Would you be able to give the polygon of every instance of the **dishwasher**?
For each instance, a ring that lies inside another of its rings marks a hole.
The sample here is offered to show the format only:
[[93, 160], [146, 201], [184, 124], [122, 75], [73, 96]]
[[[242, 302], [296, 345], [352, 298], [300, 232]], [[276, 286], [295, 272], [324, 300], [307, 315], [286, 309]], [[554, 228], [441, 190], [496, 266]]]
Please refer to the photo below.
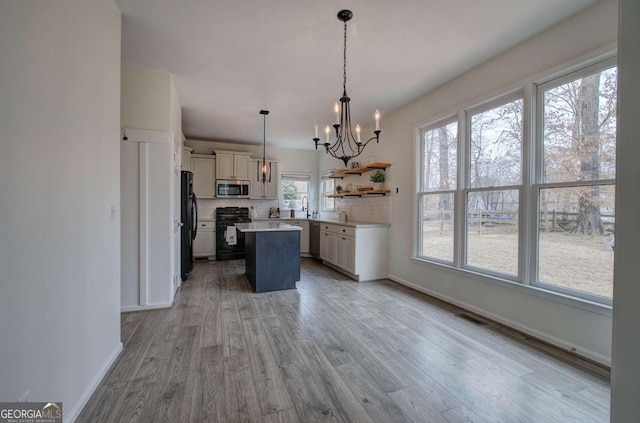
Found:
[[311, 256], [315, 259], [320, 259], [320, 222], [313, 222], [313, 220], [310, 224], [310, 252]]

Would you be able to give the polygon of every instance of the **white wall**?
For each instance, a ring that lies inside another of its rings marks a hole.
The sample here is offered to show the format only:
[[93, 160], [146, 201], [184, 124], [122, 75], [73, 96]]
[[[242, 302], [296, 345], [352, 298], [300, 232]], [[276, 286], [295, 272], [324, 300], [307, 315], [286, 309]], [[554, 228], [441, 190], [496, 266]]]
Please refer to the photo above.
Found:
[[[308, 173], [312, 174], [310, 200], [309, 206], [311, 210], [318, 210], [318, 163], [316, 151], [279, 148], [267, 145], [266, 150], [266, 159], [278, 161], [278, 173]], [[262, 158], [262, 145], [242, 144], [218, 141], [206, 141], [186, 139], [185, 145], [193, 148], [195, 153], [204, 154], [210, 154], [212, 150], [221, 150], [244, 151], [250, 152], [254, 158]], [[278, 202], [274, 200], [239, 200], [230, 203], [229, 200], [199, 199], [199, 205], [200, 217], [215, 217], [210, 215], [215, 213], [215, 208], [232, 205], [244, 206], [255, 205], [260, 213], [259, 217], [268, 217], [268, 207], [278, 207]]]
[[123, 97], [121, 109], [121, 127], [166, 131], [171, 130], [172, 122], [175, 127], [171, 105], [171, 90], [170, 86], [172, 78], [170, 73], [163, 71], [124, 65], [122, 69], [122, 81], [121, 90]]
[[640, 233], [638, 218], [640, 214], [640, 199], [637, 195], [640, 191], [640, 145], [637, 140], [640, 129], [640, 121], [637, 116], [640, 109], [640, 86], [637, 79], [640, 74], [640, 52], [637, 47], [640, 36], [640, 3], [636, 0], [620, 0], [619, 73], [617, 192], [616, 223], [625, 230], [616, 232], [616, 243], [614, 291], [612, 393], [612, 422], [627, 422], [638, 421], [640, 414], [640, 384], [640, 365], [638, 358], [640, 347], [639, 326], [640, 328], [640, 308], [638, 304], [640, 297], [640, 285], [638, 281], [640, 266], [636, 249]]
[[[120, 219], [119, 215], [120, 41], [120, 13], [112, 0], [61, 0], [52, 2], [22, 0], [0, 2], [0, 140], [0, 270], [0, 401], [14, 401], [28, 388], [30, 401], [63, 401], [67, 422], [75, 416], [120, 350]], [[116, 211], [111, 219], [111, 206]]]
[[140, 304], [139, 286], [140, 270], [140, 250], [139, 246], [140, 226], [140, 206], [139, 201], [140, 197], [139, 174], [139, 145], [135, 142], [121, 142], [121, 203], [122, 207], [121, 222], [121, 305], [125, 307]]
[[181, 110], [178, 96], [171, 75], [166, 72], [142, 68], [122, 66], [121, 105], [121, 119], [123, 127], [143, 130], [127, 133], [130, 139], [123, 144], [121, 161], [123, 222], [122, 227], [122, 280], [121, 303], [123, 310], [135, 310], [144, 307], [167, 306], [171, 304], [179, 280], [180, 262], [180, 233], [176, 223], [180, 218], [180, 204]]
[[[576, 352], [606, 364], [611, 360], [611, 312], [596, 312], [572, 306], [550, 299], [489, 282], [473, 279], [465, 273], [445, 270], [411, 260], [413, 231], [413, 203], [414, 157], [415, 127], [448, 115], [519, 86], [543, 72], [558, 70], [565, 64], [597, 50], [614, 46], [617, 39], [617, 0], [604, 0], [582, 13], [534, 37], [392, 113], [382, 113], [380, 145], [368, 145], [379, 161], [391, 162], [392, 166], [387, 172], [386, 187], [394, 191], [397, 186], [400, 192], [392, 196], [389, 271], [392, 278], [486, 315], [566, 348], [576, 348]], [[326, 159], [321, 159], [321, 169], [327, 168]]]

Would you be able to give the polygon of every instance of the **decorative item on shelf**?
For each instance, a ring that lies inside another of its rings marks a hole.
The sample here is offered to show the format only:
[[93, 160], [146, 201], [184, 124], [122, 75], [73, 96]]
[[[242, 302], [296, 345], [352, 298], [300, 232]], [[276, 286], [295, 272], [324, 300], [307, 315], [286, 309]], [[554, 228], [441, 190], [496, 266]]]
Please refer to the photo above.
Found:
[[370, 175], [370, 181], [373, 182], [373, 189], [376, 190], [383, 190], [384, 188], [383, 183], [384, 185], [385, 177], [386, 177], [385, 172], [379, 169]]
[[351, 169], [355, 169], [359, 167], [360, 167], [360, 162], [354, 161], [351, 164]]
[[263, 185], [267, 183], [271, 183], [271, 165], [270, 161], [267, 165], [266, 158], [266, 116], [270, 112], [267, 110], [261, 110], [260, 113], [263, 117], [263, 151], [262, 164], [258, 159], [257, 163], [258, 169], [258, 174], [257, 181], [262, 183]]
[[[338, 19], [344, 23], [343, 72], [343, 94], [339, 101], [334, 104], [335, 120], [334, 126], [336, 137], [336, 141], [332, 145], [330, 142], [330, 127], [328, 124], [325, 129], [326, 141], [322, 144], [325, 148], [327, 153], [334, 157], [343, 161], [347, 169], [348, 167], [348, 162], [361, 154], [368, 143], [375, 139], [378, 144], [381, 131], [379, 127], [380, 114], [377, 109], [374, 114], [375, 122], [375, 127], [374, 136], [363, 143], [361, 139], [361, 129], [359, 124], [356, 124], [354, 129], [351, 122], [350, 100], [346, 92], [346, 71], [347, 22], [353, 17], [353, 13], [349, 10], [341, 10], [337, 15]], [[315, 137], [312, 139], [315, 143], [316, 151], [320, 141], [318, 131], [318, 121], [314, 122]]]
[[341, 193], [343, 189], [341, 185], [339, 184], [338, 183], [335, 187], [335, 192], [337, 193]]

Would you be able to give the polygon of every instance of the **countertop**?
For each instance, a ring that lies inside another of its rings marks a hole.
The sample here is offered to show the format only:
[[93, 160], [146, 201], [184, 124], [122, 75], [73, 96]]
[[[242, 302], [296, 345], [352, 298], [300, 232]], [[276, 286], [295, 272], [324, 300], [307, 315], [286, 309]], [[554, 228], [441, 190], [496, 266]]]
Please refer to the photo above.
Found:
[[252, 222], [263, 222], [270, 221], [268, 222], [289, 221], [304, 221], [325, 223], [341, 225], [345, 226], [358, 228], [359, 227], [390, 227], [391, 225], [387, 223], [380, 223], [364, 222], [348, 220], [345, 222], [339, 221], [339, 219], [320, 218], [318, 219], [296, 218], [254, 218]]
[[287, 223], [277, 221], [278, 219], [270, 219], [273, 221], [254, 221], [250, 223], [236, 223], [235, 225], [240, 232], [267, 232], [290, 231], [302, 231], [302, 228], [298, 226], [294, 226]]

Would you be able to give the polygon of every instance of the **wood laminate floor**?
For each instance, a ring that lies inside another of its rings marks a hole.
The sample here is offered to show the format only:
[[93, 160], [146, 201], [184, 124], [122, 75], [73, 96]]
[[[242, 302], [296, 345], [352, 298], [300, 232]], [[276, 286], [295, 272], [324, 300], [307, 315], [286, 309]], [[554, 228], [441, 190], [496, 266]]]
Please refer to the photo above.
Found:
[[191, 277], [182, 286], [171, 309], [122, 314], [123, 352], [84, 409], [77, 422], [343, 422], [607, 422], [609, 418], [609, 384], [607, 371], [565, 354], [493, 323], [478, 324], [459, 316], [463, 311], [389, 281], [356, 283], [307, 258], [302, 265], [302, 279], [294, 290], [254, 294], [244, 276], [244, 261], [197, 262]]

